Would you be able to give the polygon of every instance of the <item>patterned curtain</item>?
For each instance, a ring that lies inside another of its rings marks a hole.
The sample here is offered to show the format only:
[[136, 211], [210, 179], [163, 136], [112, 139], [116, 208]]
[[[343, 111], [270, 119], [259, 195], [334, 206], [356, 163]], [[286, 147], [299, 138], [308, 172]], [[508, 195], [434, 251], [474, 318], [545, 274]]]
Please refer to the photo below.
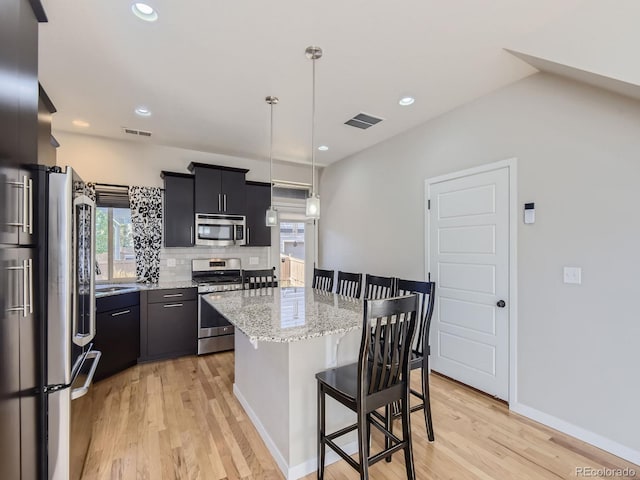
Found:
[[136, 273], [139, 282], [159, 283], [160, 254], [162, 239], [162, 204], [161, 189], [154, 187], [145, 187], [131, 186], [129, 190], [129, 194], [134, 245], [136, 261]]
[[96, 184], [91, 182], [84, 184], [84, 194], [89, 197], [89, 198], [95, 202], [96, 200]]

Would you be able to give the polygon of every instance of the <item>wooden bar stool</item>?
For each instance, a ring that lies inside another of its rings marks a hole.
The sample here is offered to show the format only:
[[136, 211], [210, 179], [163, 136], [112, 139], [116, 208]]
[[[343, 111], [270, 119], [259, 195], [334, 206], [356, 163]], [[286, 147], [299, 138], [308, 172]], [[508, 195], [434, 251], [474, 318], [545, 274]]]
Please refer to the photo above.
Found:
[[[430, 325], [434, 307], [435, 289], [435, 282], [428, 282], [397, 279], [396, 286], [397, 295], [417, 294], [419, 302], [419, 306], [415, 339], [413, 343], [409, 366], [410, 370], [421, 369], [422, 392], [410, 389], [411, 394], [422, 400], [422, 403], [411, 407], [411, 413], [422, 409], [424, 413], [427, 434], [429, 441], [434, 441], [434, 432], [430, 405], [429, 382], [429, 358], [430, 352], [429, 337]], [[393, 417], [400, 417], [400, 412], [396, 411]]]
[[[418, 299], [416, 295], [386, 299], [365, 301], [364, 320], [359, 358], [357, 363], [320, 372], [316, 375], [318, 396], [318, 464], [317, 479], [323, 480], [326, 446], [332, 449], [361, 474], [360, 479], [368, 479], [369, 466], [403, 449], [407, 478], [413, 480], [415, 476], [411, 438], [409, 403], [409, 357], [417, 320]], [[325, 398], [326, 394], [357, 413], [357, 420], [355, 424], [331, 433], [325, 432]], [[400, 402], [403, 432], [401, 440], [370, 415], [377, 409], [384, 407], [389, 419], [391, 414], [390, 407], [395, 402]], [[333, 441], [337, 438], [354, 430], [358, 432], [359, 462], [352, 458]], [[377, 427], [385, 436], [385, 449], [371, 456], [369, 443], [371, 426]]]
[[376, 299], [389, 298], [395, 295], [395, 278], [391, 277], [385, 277], [366, 274], [364, 297], [366, 299]]
[[358, 273], [351, 273], [338, 271], [336, 294], [354, 298], [360, 298], [362, 282], [362, 274]]
[[275, 268], [270, 269], [252, 270], [242, 270], [242, 281], [243, 289], [258, 289], [278, 286], [277, 285], [275, 273]]
[[333, 292], [334, 274], [334, 270], [326, 270], [314, 268], [313, 280], [312, 284], [312, 288], [329, 292]]

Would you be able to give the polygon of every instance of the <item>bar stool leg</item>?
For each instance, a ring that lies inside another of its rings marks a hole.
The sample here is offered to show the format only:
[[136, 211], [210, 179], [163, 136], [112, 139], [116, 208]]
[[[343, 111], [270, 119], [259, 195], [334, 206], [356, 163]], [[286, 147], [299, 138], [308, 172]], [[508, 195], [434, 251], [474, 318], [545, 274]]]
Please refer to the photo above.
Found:
[[[394, 421], [393, 415], [394, 409], [390, 403], [385, 406], [385, 428], [391, 433], [393, 433], [393, 419]], [[391, 439], [385, 435], [385, 449], [389, 449], [391, 446]], [[386, 462], [389, 463], [392, 461], [392, 455], [388, 455], [385, 459]]]
[[423, 403], [423, 407], [425, 418], [427, 436], [429, 441], [433, 442], [435, 438], [434, 433], [431, 410], [430, 402], [430, 398], [428, 366], [428, 361], [425, 360], [422, 370], [422, 383]]
[[318, 450], [317, 459], [318, 464], [317, 467], [317, 476], [318, 480], [323, 480], [324, 476], [325, 460], [325, 405], [325, 394], [322, 385], [318, 382], [317, 392], [318, 396], [317, 401], [317, 411], [318, 433], [317, 446]]
[[367, 433], [367, 414], [359, 410], [358, 415], [358, 442], [360, 462], [360, 476], [361, 480], [368, 480], [369, 476], [368, 473], [369, 441]]
[[410, 424], [410, 411], [408, 395], [401, 401], [402, 415], [403, 441], [407, 443], [404, 449], [405, 465], [408, 480], [415, 480], [415, 473], [412, 448], [412, 444]]

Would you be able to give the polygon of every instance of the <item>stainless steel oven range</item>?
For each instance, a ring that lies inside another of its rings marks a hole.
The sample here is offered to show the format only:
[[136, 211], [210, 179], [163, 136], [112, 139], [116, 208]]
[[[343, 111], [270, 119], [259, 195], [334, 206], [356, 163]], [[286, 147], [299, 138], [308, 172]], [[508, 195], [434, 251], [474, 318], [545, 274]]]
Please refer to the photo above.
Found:
[[225, 259], [198, 259], [192, 260], [192, 279], [198, 284], [198, 322], [199, 328], [197, 353], [200, 355], [227, 350], [234, 349], [234, 327], [203, 298], [206, 295], [213, 293], [223, 294], [227, 291], [242, 289], [241, 263], [239, 258], [227, 258]]

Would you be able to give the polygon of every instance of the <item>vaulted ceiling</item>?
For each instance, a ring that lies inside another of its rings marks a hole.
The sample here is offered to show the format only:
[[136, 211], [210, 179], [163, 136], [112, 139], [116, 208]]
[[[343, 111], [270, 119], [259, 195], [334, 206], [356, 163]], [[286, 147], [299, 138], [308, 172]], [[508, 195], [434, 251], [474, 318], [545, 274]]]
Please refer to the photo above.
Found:
[[[373, 145], [483, 95], [535, 72], [534, 68], [504, 50], [573, 15], [585, 2], [581, 0], [348, 0], [279, 0], [275, 1], [147, 0], [158, 13], [157, 22], [144, 22], [132, 14], [130, 0], [44, 0], [49, 22], [40, 26], [40, 81], [59, 110], [54, 119], [54, 131], [71, 131], [254, 158], [267, 158], [269, 109], [263, 97], [276, 94], [281, 100], [275, 108], [274, 157], [303, 163], [310, 160], [312, 63], [303, 54], [308, 45], [322, 46], [325, 55], [317, 63], [317, 110], [316, 145], [329, 145], [329, 151], [316, 153], [316, 161], [324, 166]], [[343, 123], [361, 111], [383, 118], [382, 122], [364, 131]], [[152, 137], [143, 139], [124, 134], [121, 127], [152, 131]], [[397, 101], [406, 94], [416, 98], [414, 105], [402, 108]], [[138, 106], [146, 106], [153, 114], [144, 119], [133, 112]], [[87, 121], [90, 127], [74, 127], [73, 120]]]

